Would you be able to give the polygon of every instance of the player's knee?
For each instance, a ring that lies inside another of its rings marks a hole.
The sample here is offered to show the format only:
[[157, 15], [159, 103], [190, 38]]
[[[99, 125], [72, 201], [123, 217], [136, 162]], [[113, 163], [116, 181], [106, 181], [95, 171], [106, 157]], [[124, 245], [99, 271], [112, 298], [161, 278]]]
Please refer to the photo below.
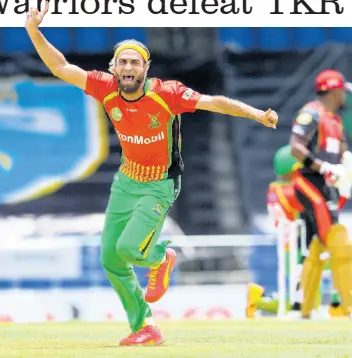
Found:
[[129, 243], [117, 242], [116, 247], [116, 252], [119, 257], [128, 262], [134, 261], [136, 255], [135, 254], [136, 250], [133, 246], [128, 244]]
[[116, 252], [116, 253], [119, 257], [124, 258], [128, 255], [128, 251], [129, 251], [127, 247], [125, 246], [127, 245], [122, 244], [119, 242], [118, 241], [115, 248]]
[[[115, 268], [119, 266], [119, 257], [116, 255], [115, 244], [112, 240], [107, 242], [107, 244], [102, 243], [104, 244], [101, 245], [100, 256], [100, 261], [102, 265], [106, 270], [111, 271], [117, 269]], [[102, 241], [105, 242], [107, 241]]]
[[113, 257], [116, 257], [116, 255], [112, 255], [110, 251], [103, 247], [101, 248], [100, 257], [100, 261], [105, 270], [109, 270], [113, 267], [114, 263]]
[[326, 246], [332, 257], [338, 256], [343, 257], [352, 257], [352, 243], [350, 239], [348, 231], [346, 227], [340, 224], [336, 224], [331, 227], [327, 236]]

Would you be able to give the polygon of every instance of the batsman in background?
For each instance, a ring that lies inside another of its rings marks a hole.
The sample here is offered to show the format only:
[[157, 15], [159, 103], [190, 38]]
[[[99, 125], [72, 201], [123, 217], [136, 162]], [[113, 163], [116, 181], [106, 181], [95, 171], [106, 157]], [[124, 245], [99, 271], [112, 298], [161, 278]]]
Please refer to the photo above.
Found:
[[[274, 225], [277, 229], [281, 221], [290, 222], [300, 219], [304, 220], [306, 218], [302, 214], [304, 209], [296, 197], [295, 189], [292, 183], [295, 173], [303, 166], [291, 154], [292, 149], [289, 144], [278, 149], [274, 156], [273, 164], [276, 180], [270, 183], [267, 194], [267, 206], [270, 217], [274, 220]], [[251, 282], [248, 286], [246, 313], [246, 318], [253, 318], [257, 310], [277, 314], [279, 303], [274, 294], [265, 292], [264, 287]], [[287, 275], [292, 275], [291, 278], [295, 280], [296, 291], [293, 303], [290, 298], [288, 295], [286, 307], [288, 311], [300, 311], [302, 300], [302, 294], [300, 286], [302, 267], [304, 260], [304, 253], [301, 246], [302, 241], [309, 245], [314, 235], [308, 222], [306, 226], [306, 236], [303, 241], [301, 237], [298, 238], [298, 244], [297, 271], [293, 272], [287, 271]], [[331, 302], [329, 308], [329, 313], [331, 317], [344, 316], [337, 293], [333, 290], [331, 294]], [[329, 269], [327, 264], [324, 269]], [[322, 300], [318, 296], [318, 301]], [[287, 231], [287, 235], [291, 234]]]
[[[165, 81], [147, 76], [151, 60], [149, 51], [145, 45], [134, 40], [126, 40], [116, 45], [108, 73], [99, 71], [87, 71], [67, 62], [63, 54], [47, 41], [38, 28], [49, 6], [48, 1], [40, 14], [37, 9], [32, 9], [27, 13], [26, 29], [40, 57], [55, 76], [80, 88], [103, 104], [114, 127], [122, 148], [122, 163], [113, 180], [106, 216], [101, 246], [101, 262], [114, 289], [119, 297], [126, 312], [131, 330], [128, 336], [120, 341], [120, 345], [154, 345], [163, 343], [163, 336], [152, 320], [152, 312], [148, 303], [156, 302], [164, 295], [169, 286], [170, 274], [176, 263], [176, 252], [168, 247], [169, 242], [157, 242], [166, 216], [180, 193], [180, 181], [184, 166], [181, 156], [180, 115], [185, 112], [193, 112], [198, 109], [252, 119], [270, 128], [275, 128], [278, 120], [277, 114], [272, 110], [262, 111], [223, 96], [213, 96], [201, 94], [176, 81]], [[149, 279], [145, 294], [143, 293], [131, 265], [150, 268]]]
[[303, 163], [303, 167], [298, 170], [293, 181], [297, 197], [304, 208], [303, 214], [307, 223], [317, 238], [313, 239], [309, 247], [309, 254], [304, 261], [301, 280], [301, 286], [303, 293], [303, 301], [301, 305], [301, 313], [303, 318], [309, 318], [313, 309], [322, 274], [326, 262], [321, 255], [327, 251], [329, 253], [333, 282], [341, 298], [341, 305], [345, 314], [350, 315], [352, 307], [352, 245], [345, 227], [338, 224], [338, 192], [337, 187], [352, 178], [347, 178], [350, 174], [341, 163], [347, 149], [347, 145], [341, 120], [338, 114], [345, 104], [347, 84], [342, 74], [333, 70], [327, 70], [320, 73], [315, 79], [316, 100], [308, 103], [300, 110], [293, 124], [290, 142], [292, 149], [292, 154], [299, 162]]

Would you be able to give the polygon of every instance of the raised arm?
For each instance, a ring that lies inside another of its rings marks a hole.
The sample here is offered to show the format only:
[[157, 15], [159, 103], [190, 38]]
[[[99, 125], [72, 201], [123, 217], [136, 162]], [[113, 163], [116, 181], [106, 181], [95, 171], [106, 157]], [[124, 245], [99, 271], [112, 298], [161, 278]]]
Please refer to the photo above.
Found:
[[226, 97], [222, 96], [217, 96], [201, 95], [196, 106], [197, 109], [210, 111], [213, 112], [252, 119], [263, 124], [268, 127], [275, 128], [278, 121], [278, 117], [276, 112], [269, 109], [266, 112], [255, 108], [236, 100], [230, 99]]
[[49, 8], [49, 2], [46, 0], [44, 9], [40, 12], [35, 8], [31, 8], [27, 15], [25, 26], [28, 34], [33, 44], [41, 59], [53, 74], [55, 76], [63, 80], [84, 90], [86, 89], [87, 76], [87, 72], [77, 66], [68, 63], [63, 54], [54, 47], [43, 35], [38, 28]]

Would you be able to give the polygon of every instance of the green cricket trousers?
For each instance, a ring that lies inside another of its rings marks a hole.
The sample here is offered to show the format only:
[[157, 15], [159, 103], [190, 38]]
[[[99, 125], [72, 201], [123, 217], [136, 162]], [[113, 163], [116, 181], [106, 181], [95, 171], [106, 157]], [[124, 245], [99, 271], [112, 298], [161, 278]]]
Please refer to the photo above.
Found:
[[101, 262], [112, 286], [119, 297], [126, 312], [132, 332], [138, 332], [144, 325], [145, 319], [153, 316], [150, 307], [144, 299], [144, 295], [132, 266], [149, 267], [157, 266], [164, 258], [169, 241], [158, 242], [159, 237], [167, 214], [179, 194], [180, 188], [179, 179], [169, 179], [144, 183], [133, 180], [120, 172], [116, 172], [113, 183], [107, 208], [101, 246]]

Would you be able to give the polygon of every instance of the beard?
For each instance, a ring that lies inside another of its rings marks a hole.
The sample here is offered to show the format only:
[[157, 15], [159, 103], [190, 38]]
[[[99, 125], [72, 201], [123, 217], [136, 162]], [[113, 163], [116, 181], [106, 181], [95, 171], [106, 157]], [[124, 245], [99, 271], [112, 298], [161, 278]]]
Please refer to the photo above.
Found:
[[123, 80], [123, 76], [116, 76], [119, 86], [120, 90], [125, 93], [130, 94], [137, 92], [143, 82], [145, 78], [145, 76], [144, 74], [140, 74], [137, 78], [136, 76], [132, 82], [127, 82]]

